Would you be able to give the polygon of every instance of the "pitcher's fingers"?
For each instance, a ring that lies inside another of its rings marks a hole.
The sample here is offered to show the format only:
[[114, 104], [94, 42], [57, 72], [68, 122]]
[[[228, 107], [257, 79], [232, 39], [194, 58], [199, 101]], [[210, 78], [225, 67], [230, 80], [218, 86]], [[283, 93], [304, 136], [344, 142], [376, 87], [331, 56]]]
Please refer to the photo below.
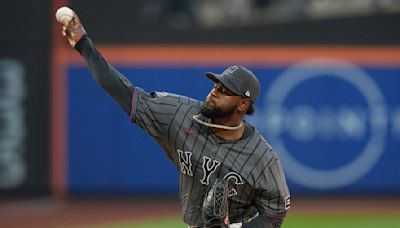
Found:
[[62, 30], [62, 35], [65, 36], [67, 35], [67, 31], [66, 33], [67, 29], [65, 25], [63, 25]]
[[78, 27], [80, 22], [79, 19], [78, 15], [73, 11], [73, 17], [69, 24], [73, 27], [76, 28]]

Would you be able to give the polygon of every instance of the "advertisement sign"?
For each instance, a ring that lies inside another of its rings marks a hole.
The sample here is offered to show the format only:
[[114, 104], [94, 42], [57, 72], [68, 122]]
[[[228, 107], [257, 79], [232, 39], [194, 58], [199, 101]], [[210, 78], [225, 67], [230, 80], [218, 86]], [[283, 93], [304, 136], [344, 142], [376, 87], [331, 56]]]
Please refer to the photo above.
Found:
[[[277, 152], [285, 169], [290, 190], [294, 194], [316, 194], [391, 193], [395, 194], [400, 192], [400, 170], [396, 162], [400, 160], [399, 148], [400, 144], [400, 66], [359, 65], [345, 59], [335, 58], [305, 58], [289, 64], [245, 65], [258, 76], [262, 88], [259, 100], [255, 105], [256, 113], [245, 118], [257, 128]], [[138, 127], [130, 123], [129, 118], [107, 94], [98, 87], [85, 66], [79, 65], [70, 65], [68, 69], [68, 147], [67, 155], [68, 163], [68, 191], [72, 194], [82, 194], [91, 192], [128, 194], [173, 193], [178, 192], [178, 172], [158, 145]], [[136, 85], [148, 91], [166, 91], [204, 100], [212, 86], [212, 82], [204, 76], [205, 71], [222, 72], [227, 66], [171, 66], [153, 65], [145, 65], [115, 66]]]
[[273, 78], [265, 82], [267, 88], [258, 107], [258, 112], [250, 120], [262, 133], [277, 151], [284, 165], [286, 173], [294, 191], [303, 193], [316, 192], [351, 193], [371, 193], [380, 192], [395, 193], [399, 191], [398, 179], [400, 178], [400, 170], [395, 163], [399, 155], [399, 120], [400, 102], [397, 90], [400, 84], [400, 73], [399, 68], [360, 67], [347, 61], [336, 59], [308, 59], [289, 66], [281, 71]]
[[[49, 195], [49, 174], [48, 127], [48, 96], [47, 85], [48, 77], [44, 74], [39, 74], [46, 71], [47, 69], [45, 64], [32, 61], [31, 56], [25, 57], [27, 52], [23, 52], [5, 57], [0, 57], [0, 196], [5, 196], [7, 197], [14, 196], [18, 197], [37, 196]], [[37, 81], [42, 85], [37, 87]]]

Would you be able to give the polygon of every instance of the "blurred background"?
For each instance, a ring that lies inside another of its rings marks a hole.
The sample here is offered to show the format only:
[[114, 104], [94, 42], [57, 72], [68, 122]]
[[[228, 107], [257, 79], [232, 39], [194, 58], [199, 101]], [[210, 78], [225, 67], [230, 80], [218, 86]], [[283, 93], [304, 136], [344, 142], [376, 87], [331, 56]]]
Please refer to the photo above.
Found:
[[[86, 66], [61, 35], [61, 26], [55, 23], [54, 14], [58, 7], [67, 5], [76, 11], [90, 36], [108, 60], [138, 86], [150, 91], [155, 90], [181, 94], [203, 100], [211, 87], [211, 82], [203, 76], [205, 71], [220, 72], [229, 65], [243, 64], [257, 75], [263, 88], [256, 106], [256, 114], [247, 118], [265, 137], [276, 150], [285, 169], [295, 211], [297, 198], [301, 210], [357, 199], [358, 210], [372, 199], [379, 201], [376, 210], [388, 208], [398, 215], [400, 190], [400, 91], [400, 0], [163, 0], [65, 1], [57, 0], [25, 1], [3, 1], [0, 25], [0, 223], [21, 227], [17, 221], [38, 221], [46, 216], [55, 220], [47, 226], [60, 227], [54, 221], [64, 221], [52, 214], [75, 200], [90, 199], [119, 199], [133, 198], [142, 202], [149, 197], [159, 199], [157, 207], [165, 204], [174, 205], [174, 215], [179, 216], [177, 171], [158, 146], [137, 127], [129, 123], [129, 118], [94, 82]], [[45, 215], [25, 215], [36, 209], [37, 202], [46, 208]], [[123, 204], [125, 212], [131, 206]], [[91, 210], [85, 207], [80, 211]]]

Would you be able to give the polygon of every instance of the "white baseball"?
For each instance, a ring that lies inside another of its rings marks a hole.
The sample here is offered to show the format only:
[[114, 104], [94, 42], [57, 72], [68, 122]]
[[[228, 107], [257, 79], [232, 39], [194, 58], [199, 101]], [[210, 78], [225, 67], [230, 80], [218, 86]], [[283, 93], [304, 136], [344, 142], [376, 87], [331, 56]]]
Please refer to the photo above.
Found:
[[56, 16], [57, 21], [65, 25], [69, 24], [73, 17], [73, 11], [69, 8], [64, 6], [64, 7], [59, 8], [56, 12], [55, 18]]

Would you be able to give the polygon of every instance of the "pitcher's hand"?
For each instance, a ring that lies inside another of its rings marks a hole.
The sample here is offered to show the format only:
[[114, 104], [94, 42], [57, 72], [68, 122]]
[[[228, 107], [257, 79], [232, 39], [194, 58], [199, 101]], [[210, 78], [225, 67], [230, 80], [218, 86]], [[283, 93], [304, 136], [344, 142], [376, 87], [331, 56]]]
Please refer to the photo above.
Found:
[[78, 15], [74, 12], [73, 13], [73, 18], [68, 24], [64, 25], [63, 26], [62, 35], [66, 37], [68, 39], [69, 43], [72, 47], [75, 47], [76, 43], [82, 38], [82, 36], [86, 34], [86, 32], [84, 28], [79, 19]]

